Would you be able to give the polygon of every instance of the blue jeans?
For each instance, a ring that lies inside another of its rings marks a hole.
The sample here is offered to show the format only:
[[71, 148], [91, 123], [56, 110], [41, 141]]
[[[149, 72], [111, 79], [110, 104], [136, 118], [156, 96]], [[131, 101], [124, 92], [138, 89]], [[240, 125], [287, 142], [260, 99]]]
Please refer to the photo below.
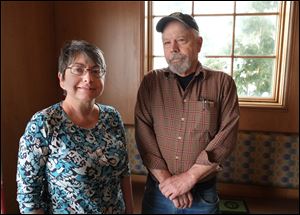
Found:
[[193, 197], [193, 202], [191, 208], [180, 209], [175, 207], [172, 201], [167, 198], [163, 195], [159, 189], [157, 182], [153, 180], [151, 176], [148, 175], [142, 204], [142, 214], [215, 214], [219, 213], [219, 199], [216, 188], [216, 178], [212, 179], [207, 182], [199, 183], [191, 190]]

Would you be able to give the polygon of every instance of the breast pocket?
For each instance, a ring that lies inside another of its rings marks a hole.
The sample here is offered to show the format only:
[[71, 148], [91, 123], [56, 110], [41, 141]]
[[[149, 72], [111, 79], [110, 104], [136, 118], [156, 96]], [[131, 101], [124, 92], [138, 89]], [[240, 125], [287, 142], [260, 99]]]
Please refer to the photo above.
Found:
[[189, 119], [192, 123], [194, 120], [194, 128], [199, 131], [199, 130], [203, 132], [209, 132], [209, 136], [214, 136], [217, 130], [218, 126], [217, 124], [218, 120], [218, 110], [217, 106], [218, 106], [216, 102], [208, 100], [203, 100], [199, 101], [190, 101], [189, 110]]
[[204, 103], [204, 113], [205, 121], [207, 125], [207, 129], [211, 135], [215, 135], [215, 134], [217, 130], [218, 124], [217, 125], [218, 119], [218, 112], [217, 103], [213, 101], [205, 100]]

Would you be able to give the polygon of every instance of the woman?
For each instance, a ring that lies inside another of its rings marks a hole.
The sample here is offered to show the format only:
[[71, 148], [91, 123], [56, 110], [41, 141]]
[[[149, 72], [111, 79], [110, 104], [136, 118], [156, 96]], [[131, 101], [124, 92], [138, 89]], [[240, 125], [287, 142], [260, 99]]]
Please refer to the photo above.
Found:
[[29, 122], [23, 135], [20, 140], [17, 171], [17, 198], [21, 213], [90, 213], [94, 214], [109, 213], [132, 213], [132, 194], [126, 147], [124, 127], [120, 115], [114, 108], [96, 103], [96, 98], [103, 93], [106, 70], [106, 65], [101, 50], [85, 41], [70, 41], [62, 48], [59, 59], [59, 70], [58, 75], [60, 86], [64, 91], [66, 97], [63, 101], [36, 113]]

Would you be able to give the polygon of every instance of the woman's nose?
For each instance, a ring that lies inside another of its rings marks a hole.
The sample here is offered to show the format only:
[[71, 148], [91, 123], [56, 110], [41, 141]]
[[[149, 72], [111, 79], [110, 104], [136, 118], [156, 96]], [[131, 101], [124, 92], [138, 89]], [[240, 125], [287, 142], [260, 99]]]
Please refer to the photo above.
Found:
[[86, 82], [90, 82], [93, 81], [93, 76], [90, 71], [91, 70], [86, 70], [86, 72], [83, 76], [83, 80]]

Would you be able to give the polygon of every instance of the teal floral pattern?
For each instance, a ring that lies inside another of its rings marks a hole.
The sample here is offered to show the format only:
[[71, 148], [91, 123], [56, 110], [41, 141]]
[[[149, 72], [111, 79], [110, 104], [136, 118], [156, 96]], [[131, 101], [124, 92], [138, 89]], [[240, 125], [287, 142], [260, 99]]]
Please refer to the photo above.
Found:
[[130, 174], [124, 127], [120, 115], [113, 107], [97, 104], [100, 110], [99, 120], [96, 126], [92, 129], [88, 129], [80, 128], [71, 121], [63, 110], [60, 103], [58, 103], [35, 114], [27, 125], [24, 135], [20, 138], [17, 172], [17, 199], [21, 213], [29, 213], [31, 210], [40, 208], [44, 209], [46, 213], [66, 214], [70, 213], [93, 214], [114, 213], [124, 213], [125, 209], [125, 205], [120, 183], [121, 178]]

